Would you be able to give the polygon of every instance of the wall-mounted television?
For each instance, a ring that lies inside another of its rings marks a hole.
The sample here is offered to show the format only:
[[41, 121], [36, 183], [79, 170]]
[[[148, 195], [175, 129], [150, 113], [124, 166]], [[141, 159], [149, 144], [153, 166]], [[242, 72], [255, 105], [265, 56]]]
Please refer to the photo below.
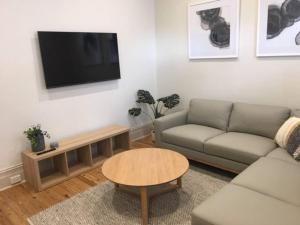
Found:
[[120, 79], [120, 72], [118, 46], [117, 33], [93, 33], [71, 32], [62, 32], [38, 31], [38, 36], [44, 72], [45, 82], [47, 88], [52, 88], [73, 85]]

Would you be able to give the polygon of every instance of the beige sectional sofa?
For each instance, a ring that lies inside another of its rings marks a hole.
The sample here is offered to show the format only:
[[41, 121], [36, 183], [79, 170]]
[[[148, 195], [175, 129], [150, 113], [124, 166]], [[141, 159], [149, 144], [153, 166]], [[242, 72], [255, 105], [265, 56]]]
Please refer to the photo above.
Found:
[[259, 158], [268, 154], [273, 150], [277, 148], [274, 138], [279, 128], [290, 116], [291, 109], [284, 107], [256, 105], [243, 103], [233, 103], [224, 101], [220, 101], [197, 99], [192, 99], [188, 110], [175, 113], [156, 120], [155, 123], [156, 144], [161, 147], [173, 149], [185, 155], [189, 158], [209, 164], [237, 173], [242, 171]]
[[[195, 209], [192, 214], [192, 225], [300, 225], [300, 163], [292, 158], [287, 152], [276, 145], [274, 138], [279, 128], [291, 115], [291, 110], [285, 107], [268, 106], [198, 99], [193, 99], [188, 110], [176, 113], [159, 119], [155, 121], [156, 142], [158, 146], [176, 150], [191, 159], [199, 161], [240, 174], [230, 183]], [[295, 112], [297, 117], [300, 112]]]

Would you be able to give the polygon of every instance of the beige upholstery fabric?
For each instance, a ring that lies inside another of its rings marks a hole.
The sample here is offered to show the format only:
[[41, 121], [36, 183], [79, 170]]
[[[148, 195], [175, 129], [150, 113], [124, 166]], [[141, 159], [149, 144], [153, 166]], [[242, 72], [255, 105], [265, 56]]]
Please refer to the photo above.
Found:
[[300, 162], [295, 160], [286, 150], [281, 148], [278, 148], [270, 152], [267, 156], [269, 158], [273, 158], [282, 160], [292, 164], [299, 165], [300, 167]]
[[187, 111], [184, 110], [184, 111], [177, 112], [160, 118], [155, 120], [154, 122], [155, 136], [156, 144], [158, 145], [162, 142], [161, 139], [161, 135], [164, 130], [174, 127], [187, 124], [186, 123], [187, 117]]
[[[261, 193], [275, 198], [295, 205], [300, 206], [300, 196], [299, 192], [300, 188], [300, 167], [298, 166], [284, 161], [266, 157], [263, 157], [250, 166], [242, 173], [235, 178], [232, 183], [242, 186]], [[299, 216], [300, 214], [300, 207], [299, 209]]]
[[193, 99], [190, 103], [190, 109], [189, 109], [187, 122], [191, 124], [195, 124], [212, 127], [226, 131], [228, 124], [229, 118], [232, 108], [232, 104], [231, 102], [211, 100], [197, 99]]
[[205, 143], [204, 150], [205, 153], [224, 158], [247, 164], [251, 164], [262, 156], [266, 155], [274, 149], [276, 148], [275, 142], [271, 139], [263, 137], [250, 134], [230, 132], [218, 136], [209, 140]]
[[268, 106], [240, 103], [234, 103], [229, 125], [229, 131], [234, 132], [239, 132], [253, 134], [262, 136], [270, 138], [274, 138], [278, 130], [281, 126], [290, 116], [290, 112], [291, 110], [285, 107]]
[[226, 159], [219, 157], [211, 155], [188, 148], [183, 147], [166, 143], [162, 142], [159, 146], [160, 147], [173, 150], [178, 152], [184, 155], [188, 158], [197, 161], [220, 168], [237, 173], [239, 173], [246, 169], [249, 165], [247, 164], [237, 162], [230, 159]]
[[192, 225], [300, 225], [300, 164], [296, 161], [283, 148], [278, 148], [273, 139], [279, 128], [290, 115], [290, 110], [283, 107], [274, 107], [244, 104], [240, 103], [236, 104], [230, 121], [230, 130], [239, 132], [225, 133], [226, 127], [226, 118], [230, 113], [230, 103], [226, 104], [217, 101], [213, 103], [206, 100], [192, 100], [190, 112], [181, 112], [155, 120], [156, 142], [157, 146], [175, 150], [192, 159], [233, 171], [243, 172], [219, 192], [212, 196], [194, 210], [192, 214]]
[[203, 143], [207, 140], [211, 138], [221, 134], [225, 132], [214, 128], [199, 125], [189, 124], [187, 125], [179, 126], [168, 129], [163, 131], [162, 134], [162, 141], [172, 144], [189, 148], [199, 151], [203, 151]]
[[199, 206], [195, 208], [192, 214], [192, 225], [299, 225], [300, 219], [300, 208], [260, 193], [233, 184], [229, 184], [212, 196]]

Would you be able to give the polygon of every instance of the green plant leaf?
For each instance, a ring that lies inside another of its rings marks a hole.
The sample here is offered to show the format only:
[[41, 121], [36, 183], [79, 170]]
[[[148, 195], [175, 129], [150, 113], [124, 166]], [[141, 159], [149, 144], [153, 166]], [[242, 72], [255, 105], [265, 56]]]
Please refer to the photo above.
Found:
[[141, 108], [132, 108], [128, 110], [129, 115], [135, 117], [139, 116], [141, 114], [142, 110]]
[[157, 101], [163, 103], [165, 108], [171, 109], [178, 105], [180, 102], [180, 96], [177, 94], [172, 94], [172, 95], [158, 99]]
[[26, 136], [29, 141], [30, 141], [33, 146], [36, 146], [38, 137], [40, 135], [47, 136], [45, 137], [50, 138], [50, 134], [46, 131], [41, 130], [41, 125], [39, 124], [35, 125], [34, 125], [23, 132]]
[[149, 91], [143, 90], [138, 90], [137, 95], [138, 98], [136, 102], [139, 103], [143, 103], [151, 105], [155, 104], [155, 101], [153, 97]]

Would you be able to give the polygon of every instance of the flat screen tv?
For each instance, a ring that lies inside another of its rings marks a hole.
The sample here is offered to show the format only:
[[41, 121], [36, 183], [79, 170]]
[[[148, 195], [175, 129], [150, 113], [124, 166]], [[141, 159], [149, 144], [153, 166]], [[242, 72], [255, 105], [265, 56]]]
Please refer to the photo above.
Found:
[[46, 87], [51, 88], [88, 83], [111, 80], [120, 79], [120, 72], [118, 48], [117, 35], [116, 33], [92, 33], [70, 32], [57, 32], [39, 31], [38, 36], [41, 53], [44, 72]]

